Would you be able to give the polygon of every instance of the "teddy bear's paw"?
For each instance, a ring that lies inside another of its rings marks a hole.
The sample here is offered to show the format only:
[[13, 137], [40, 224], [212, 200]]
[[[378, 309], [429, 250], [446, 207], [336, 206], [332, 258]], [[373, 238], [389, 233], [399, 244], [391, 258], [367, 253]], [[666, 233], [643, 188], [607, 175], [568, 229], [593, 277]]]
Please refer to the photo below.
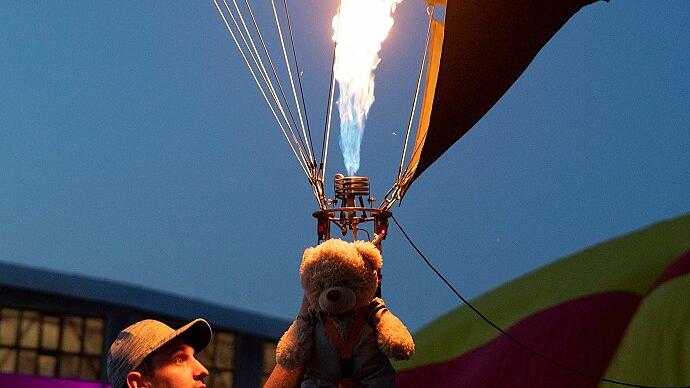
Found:
[[293, 369], [305, 363], [310, 356], [311, 344], [311, 328], [302, 324], [298, 319], [290, 327], [281, 338], [276, 349], [276, 362], [287, 369]]
[[377, 325], [378, 341], [379, 348], [387, 357], [399, 360], [404, 360], [408, 359], [414, 354], [415, 346], [411, 335], [407, 329], [398, 318], [391, 313], [387, 311], [380, 317]]
[[411, 358], [415, 351], [414, 342], [412, 342], [410, 337], [410, 341], [386, 342], [379, 341], [379, 347], [384, 354], [389, 358], [397, 360], [407, 360]]
[[297, 349], [282, 349], [278, 348], [276, 352], [276, 362], [280, 365], [287, 369], [293, 369], [298, 367], [306, 361]]
[[281, 339], [276, 350], [276, 362], [287, 369], [294, 369], [304, 364], [307, 360], [309, 356], [308, 352], [295, 344], [288, 344]]

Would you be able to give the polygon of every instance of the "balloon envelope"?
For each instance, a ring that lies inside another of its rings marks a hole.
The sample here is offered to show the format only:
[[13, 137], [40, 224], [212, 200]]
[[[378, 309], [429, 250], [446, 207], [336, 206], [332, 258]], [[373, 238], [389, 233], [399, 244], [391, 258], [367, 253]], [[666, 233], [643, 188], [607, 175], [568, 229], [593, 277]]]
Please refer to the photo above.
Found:
[[690, 214], [593, 247], [561, 260], [511, 282], [477, 299], [474, 303], [478, 309], [522, 343], [557, 362], [594, 378], [588, 378], [543, 360], [501, 335], [465, 306], [453, 310], [416, 333], [417, 354], [409, 361], [396, 364], [399, 387], [431, 386], [458, 387], [606, 387], [612, 385], [598, 382], [601, 377], [639, 385], [690, 386], [690, 325]]
[[[403, 193], [414, 180], [432, 164], [485, 115], [519, 77], [553, 35], [581, 8], [598, 0], [457, 0], [446, 3], [445, 24], [436, 21], [432, 27], [429, 61], [426, 83], [415, 142], [408, 165], [403, 175], [401, 184]], [[431, 1], [440, 4], [444, 2]]]

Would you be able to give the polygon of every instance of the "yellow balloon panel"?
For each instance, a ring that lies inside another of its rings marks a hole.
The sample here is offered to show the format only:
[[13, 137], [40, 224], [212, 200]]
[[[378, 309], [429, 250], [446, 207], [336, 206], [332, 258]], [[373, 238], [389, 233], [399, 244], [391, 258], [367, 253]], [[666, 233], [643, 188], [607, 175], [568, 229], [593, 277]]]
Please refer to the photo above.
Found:
[[[607, 370], [605, 377], [614, 380], [621, 380], [632, 384], [659, 386], [690, 386], [690, 298], [690, 275], [685, 275], [671, 280], [661, 285], [650, 293], [643, 301], [628, 327], [621, 343]], [[611, 387], [610, 384], [602, 383], [601, 388]]]

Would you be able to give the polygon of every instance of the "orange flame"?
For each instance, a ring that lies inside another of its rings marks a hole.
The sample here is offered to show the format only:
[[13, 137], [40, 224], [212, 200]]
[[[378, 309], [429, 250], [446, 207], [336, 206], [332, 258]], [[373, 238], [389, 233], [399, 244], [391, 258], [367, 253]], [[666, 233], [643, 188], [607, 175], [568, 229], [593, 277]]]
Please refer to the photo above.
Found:
[[338, 106], [340, 114], [341, 130], [340, 144], [348, 173], [353, 176], [359, 167], [359, 154], [364, 125], [369, 110], [374, 101], [374, 77], [373, 72], [381, 60], [378, 54], [385, 39], [394, 23], [392, 16], [397, 4], [403, 0], [342, 0], [339, 13], [333, 18], [334, 40], [337, 44], [334, 68], [334, 75], [339, 87], [339, 95]]

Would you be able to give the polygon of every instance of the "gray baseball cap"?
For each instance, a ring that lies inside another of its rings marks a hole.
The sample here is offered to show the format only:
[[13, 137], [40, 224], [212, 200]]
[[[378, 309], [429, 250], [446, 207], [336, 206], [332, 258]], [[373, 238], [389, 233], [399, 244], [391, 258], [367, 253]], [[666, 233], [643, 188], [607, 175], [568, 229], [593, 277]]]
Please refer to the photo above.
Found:
[[131, 325], [120, 332], [110, 347], [107, 357], [107, 372], [108, 378], [113, 388], [126, 388], [126, 379], [128, 374], [136, 369], [146, 357], [175, 338], [184, 338], [187, 343], [194, 348], [196, 353], [202, 351], [210, 341], [212, 333], [210, 325], [204, 319], [198, 318], [176, 330], [159, 321], [150, 319], [140, 321]]

